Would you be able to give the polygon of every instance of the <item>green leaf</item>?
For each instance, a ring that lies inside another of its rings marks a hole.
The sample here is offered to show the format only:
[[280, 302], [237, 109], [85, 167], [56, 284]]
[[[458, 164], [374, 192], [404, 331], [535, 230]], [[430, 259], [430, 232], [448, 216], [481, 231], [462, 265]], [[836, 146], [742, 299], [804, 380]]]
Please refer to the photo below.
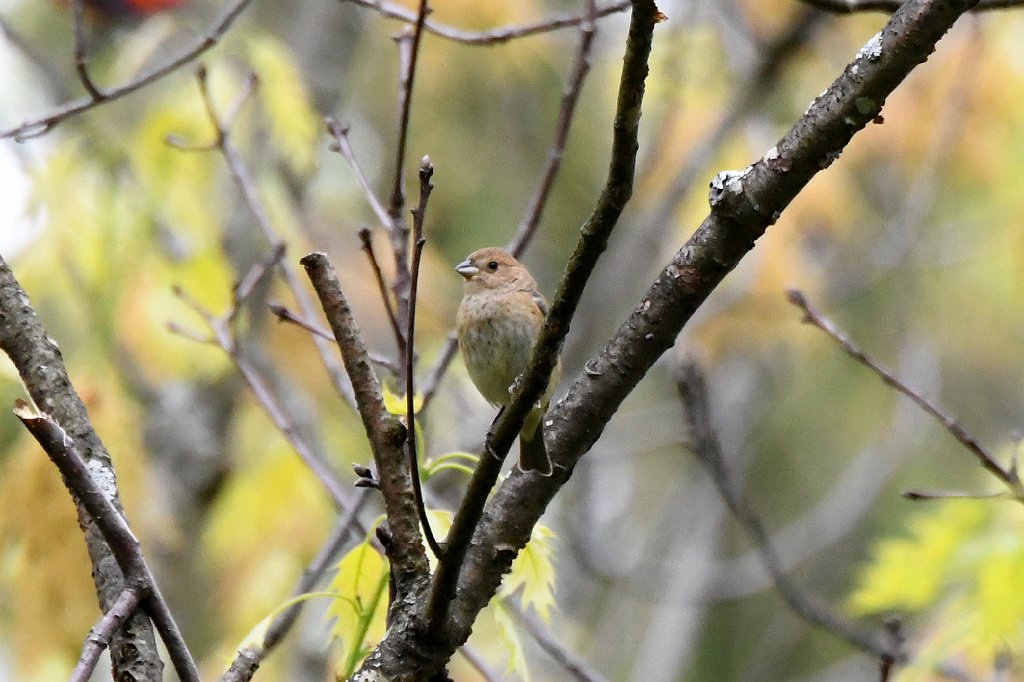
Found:
[[385, 631], [386, 595], [389, 573], [387, 562], [372, 546], [368, 538], [347, 553], [338, 564], [336, 574], [330, 586], [337, 595], [328, 610], [328, 617], [336, 619], [330, 633], [342, 643], [342, 655], [339, 676], [350, 677], [371, 648], [383, 637]]

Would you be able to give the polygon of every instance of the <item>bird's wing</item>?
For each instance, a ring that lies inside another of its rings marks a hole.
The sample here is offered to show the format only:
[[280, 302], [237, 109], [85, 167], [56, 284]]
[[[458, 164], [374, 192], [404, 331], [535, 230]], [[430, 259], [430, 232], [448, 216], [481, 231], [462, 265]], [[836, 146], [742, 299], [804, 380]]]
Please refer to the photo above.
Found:
[[531, 296], [534, 302], [537, 306], [543, 316], [546, 317], [548, 313], [548, 305], [546, 300], [543, 295], [536, 291], [532, 291]]

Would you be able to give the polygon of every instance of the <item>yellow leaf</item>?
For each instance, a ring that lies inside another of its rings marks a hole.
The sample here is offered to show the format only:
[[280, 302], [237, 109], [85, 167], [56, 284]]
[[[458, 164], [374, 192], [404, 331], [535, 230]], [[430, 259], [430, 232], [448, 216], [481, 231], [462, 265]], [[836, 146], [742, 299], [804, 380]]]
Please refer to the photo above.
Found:
[[508, 663], [506, 672], [515, 672], [526, 682], [530, 682], [531, 678], [527, 664], [523, 647], [513, 620], [504, 601], [498, 599], [491, 601], [490, 608], [495, 622], [508, 655]]
[[[407, 413], [406, 396], [403, 394], [397, 394], [393, 392], [385, 386], [382, 390], [385, 407], [389, 413], [399, 416], [405, 416]], [[418, 413], [423, 405], [423, 396], [420, 394], [416, 394], [413, 399], [413, 407], [414, 413]]]
[[533, 608], [545, 622], [550, 622], [550, 610], [554, 603], [555, 573], [552, 559], [554, 532], [547, 527], [537, 523], [532, 532], [531, 539], [521, 551], [512, 565], [511, 571], [505, 580], [500, 595], [505, 598], [522, 587], [522, 608]]
[[369, 650], [384, 636], [389, 571], [386, 560], [371, 546], [369, 538], [348, 552], [339, 562], [336, 575], [331, 583], [331, 590], [337, 594], [328, 610], [328, 617], [336, 619], [331, 631], [334, 637], [342, 641], [342, 653], [339, 676], [348, 679]]
[[270, 127], [270, 141], [286, 161], [293, 171], [300, 174], [309, 174], [312, 170], [320, 132], [320, 118], [314, 111], [292, 52], [284, 43], [268, 35], [250, 37], [249, 44], [249, 54], [253, 67], [260, 78], [259, 98], [266, 112]]
[[856, 613], [868, 613], [896, 609], [919, 610], [931, 604], [959, 567], [954, 560], [964, 543], [970, 540], [988, 517], [985, 506], [969, 500], [949, 500], [938, 509], [914, 516], [910, 524], [910, 537], [885, 539], [876, 546], [872, 563], [864, 570], [858, 589], [850, 596], [850, 606]]

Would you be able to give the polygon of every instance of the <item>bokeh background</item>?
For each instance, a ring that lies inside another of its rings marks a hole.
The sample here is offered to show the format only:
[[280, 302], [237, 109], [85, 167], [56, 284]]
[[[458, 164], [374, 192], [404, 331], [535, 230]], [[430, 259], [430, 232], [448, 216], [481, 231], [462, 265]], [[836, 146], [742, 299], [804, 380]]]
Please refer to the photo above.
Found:
[[[881, 623], [880, 613], [902, 613], [910, 649], [922, 654], [901, 679], [984, 679], [1021, 649], [1024, 517], [1012, 502], [909, 502], [903, 489], [998, 491], [999, 487], [949, 435], [801, 320], [784, 289], [797, 286], [863, 346], [922, 393], [937, 400], [1002, 458], [1011, 457], [1024, 415], [1024, 52], [1024, 13], [1011, 9], [966, 16], [884, 106], [884, 122], [860, 133], [840, 159], [815, 179], [712, 297], [618, 413], [544, 519], [555, 532], [556, 608], [548, 628], [564, 646], [611, 680], [877, 680], [878, 662], [803, 621], [779, 598], [753, 549], [690, 452], [672, 371], [681, 356], [694, 356], [706, 367], [722, 447], [797, 582], [841, 611]], [[116, 465], [123, 500], [206, 677], [218, 676], [246, 632], [283, 601], [335, 521], [329, 498], [262, 412], [221, 349], [169, 332], [167, 323], [204, 333], [203, 321], [171, 291], [176, 285], [219, 315], [229, 305], [232, 283], [270, 249], [218, 153], [174, 149], [167, 134], [201, 146], [213, 138], [191, 67], [137, 93], [68, 121], [38, 140], [0, 143], [0, 246], [63, 354]], [[580, 373], [707, 212], [706, 183], [721, 169], [741, 169], [764, 154], [885, 22], [884, 14], [829, 15], [794, 0], [662, 0], [648, 85], [636, 192], [588, 289], [564, 350], [565, 378]], [[282, 3], [260, 0], [206, 57], [214, 99], [225, 111], [251, 70], [261, 83], [231, 132], [292, 262], [311, 249], [329, 253], [375, 352], [394, 354], [390, 331], [356, 232], [379, 227], [345, 160], [330, 151], [323, 116], [345, 122], [361, 166], [380, 196], [389, 192], [397, 127], [395, 21], [344, 1]], [[507, 243], [525, 212], [548, 151], [578, 35], [572, 28], [493, 45], [469, 46], [426, 35], [414, 92], [407, 179], [414, 189], [417, 159], [428, 153], [437, 168], [427, 222], [417, 335], [421, 375], [430, 368], [451, 329], [462, 288], [451, 267], [477, 246]], [[53, 680], [67, 676], [98, 613], [83, 542], [59, 476], [14, 418], [0, 419], [0, 679]], [[526, 261], [549, 296], [604, 179], [626, 16], [602, 18], [563, 166]], [[276, 280], [240, 321], [242, 342], [302, 431], [345, 477], [369, 456], [359, 421], [334, 393], [306, 331], [271, 320], [262, 298], [294, 305], [286, 288]], [[8, 128], [83, 91], [74, 75], [70, 11], [60, 2], [5, 0], [0, 5], [0, 127]], [[196, 0], [158, 11], [91, 11], [88, 47], [99, 84], [120, 83], [196, 39], [223, 4]], [[427, 457], [478, 447], [492, 415], [456, 360], [423, 419]], [[328, 680], [335, 661], [323, 605], [314, 603], [257, 680]], [[582, 9], [577, 2], [444, 0], [430, 18], [468, 30], [486, 30]], [[483, 619], [470, 642], [502, 677], [508, 652], [493, 623]], [[532, 680], [573, 680], [523, 633]], [[450, 473], [431, 481], [437, 501], [453, 508], [464, 479]], [[0, 364], [0, 406], [23, 395], [16, 373]], [[451, 672], [457, 681], [482, 679], [457, 656]]]

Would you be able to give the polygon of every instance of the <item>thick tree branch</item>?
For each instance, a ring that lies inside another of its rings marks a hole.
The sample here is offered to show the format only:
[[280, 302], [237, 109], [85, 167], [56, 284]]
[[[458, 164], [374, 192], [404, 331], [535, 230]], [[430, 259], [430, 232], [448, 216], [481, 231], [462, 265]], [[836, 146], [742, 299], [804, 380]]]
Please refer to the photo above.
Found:
[[[801, 2], [824, 11], [839, 14], [849, 14], [863, 12], [877, 12], [892, 13], [899, 9], [905, 0], [801, 0]], [[1019, 7], [1023, 4], [1022, 0], [980, 0], [970, 11], [981, 11]]]
[[[531, 529], [581, 456], [590, 449], [615, 411], [657, 359], [673, 344], [676, 336], [691, 316], [814, 175], [834, 161], [853, 135], [877, 117], [886, 98], [917, 65], [925, 61], [939, 39], [977, 0], [912, 0], [901, 7], [878, 36], [873, 37], [841, 75], [812, 105], [790, 132], [758, 162], [740, 173], [720, 174], [712, 190], [712, 212], [662, 272], [630, 316], [600, 354], [588, 362], [565, 396], [545, 417], [547, 441], [557, 472], [550, 479], [513, 472], [489, 501], [466, 557], [457, 602], [451, 611], [452, 628], [468, 628], [478, 611], [486, 604], [518, 548], [527, 541]], [[494, 548], [509, 548], [503, 555]]]
[[[107, 491], [96, 480], [72, 439], [49, 414], [37, 413], [26, 401], [18, 400], [13, 411], [42, 447], [61, 474], [65, 484], [75, 499], [85, 510], [96, 525], [129, 584], [145, 593], [143, 604], [163, 638], [178, 676], [185, 682], [201, 682], [195, 664], [141, 551], [139, 543], [129, 527], [120, 510], [115, 507]], [[121, 603], [123, 592], [114, 603], [115, 608]]]
[[419, 530], [417, 513], [410, 474], [404, 451], [406, 427], [385, 408], [379, 382], [372, 368], [360, 331], [333, 267], [324, 253], [312, 253], [300, 259], [318, 295], [341, 352], [344, 363], [353, 387], [356, 401], [378, 470], [379, 488], [384, 499], [389, 529], [393, 539], [389, 555], [399, 594], [406, 595], [415, 591], [415, 586], [428, 575], [428, 566]]
[[[56, 342], [49, 338], [31, 306], [27, 295], [15, 278], [7, 263], [0, 256], [0, 347], [12, 360], [33, 401], [59, 422], [77, 444], [95, 476], [103, 480], [112, 503], [120, 510], [115, 476], [109, 455], [91, 424], [86, 408], [72, 385]], [[162, 666], [156, 646], [151, 624], [144, 614], [136, 613], [114, 636], [109, 647], [116, 675], [134, 676], [137, 680], [161, 680]], [[76, 505], [93, 569], [93, 575], [101, 608], [105, 612], [114, 606], [126, 587], [123, 575], [110, 549], [92, 520], [81, 505]]]

